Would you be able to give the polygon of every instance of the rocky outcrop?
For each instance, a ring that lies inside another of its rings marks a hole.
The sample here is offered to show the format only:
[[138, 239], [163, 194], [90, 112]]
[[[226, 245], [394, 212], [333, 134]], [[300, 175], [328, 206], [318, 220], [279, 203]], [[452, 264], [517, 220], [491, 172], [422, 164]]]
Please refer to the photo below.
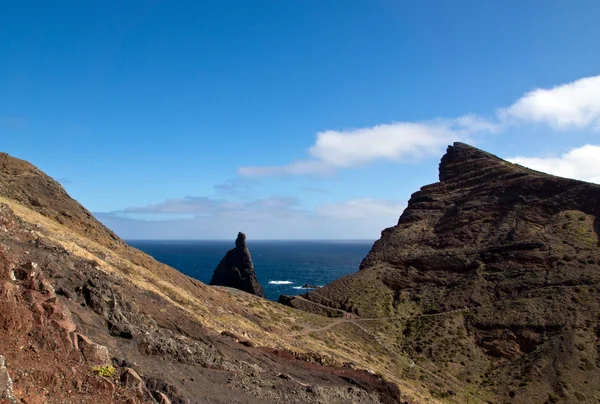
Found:
[[264, 298], [264, 291], [257, 278], [254, 269], [249, 250], [246, 244], [246, 237], [244, 233], [239, 232], [235, 243], [236, 247], [228, 251], [215, 270], [209, 285], [215, 285], [232, 287]]
[[595, 401], [600, 397], [600, 377], [600, 186], [540, 173], [511, 163], [462, 142], [449, 147], [439, 166], [439, 182], [425, 186], [412, 195], [396, 226], [384, 230], [357, 272], [296, 299], [287, 299], [290, 306], [304, 308], [307, 301], [369, 317], [389, 318], [392, 325], [387, 332], [417, 364], [464, 383], [463, 387], [481, 392], [493, 402], [529, 403]]

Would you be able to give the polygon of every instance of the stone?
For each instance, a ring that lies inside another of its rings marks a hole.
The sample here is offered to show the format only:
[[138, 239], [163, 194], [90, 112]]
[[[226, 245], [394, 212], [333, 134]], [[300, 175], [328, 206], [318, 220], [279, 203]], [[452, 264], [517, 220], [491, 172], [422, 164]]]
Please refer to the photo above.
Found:
[[99, 364], [110, 363], [110, 356], [107, 347], [97, 344], [93, 342], [88, 338], [80, 334], [77, 334], [77, 340], [78, 346], [82, 353], [86, 361], [93, 363]]
[[159, 404], [171, 404], [171, 400], [164, 394], [161, 392], [156, 391], [152, 394], [154, 398], [158, 403]]
[[19, 267], [14, 269], [14, 275], [17, 280], [23, 281], [33, 279], [37, 279], [39, 275], [39, 265], [34, 262], [28, 262]]
[[13, 391], [13, 384], [12, 380], [9, 375], [6, 365], [5, 358], [0, 354], [0, 398], [5, 400], [12, 404], [18, 402], [14, 396]]
[[104, 393], [113, 394], [115, 390], [115, 385], [111, 381], [104, 377], [98, 376], [94, 376], [88, 380], [88, 385], [96, 392], [100, 392]]
[[120, 378], [121, 384], [126, 387], [131, 389], [140, 390], [145, 386], [143, 381], [136, 371], [130, 368], [125, 368]]
[[51, 297], [55, 297], [55, 290], [51, 283], [46, 279], [45, 279], [41, 281], [40, 286], [40, 291], [45, 294]]
[[110, 335], [126, 339], [133, 339], [133, 334], [130, 326], [122, 322], [114, 322], [116, 323], [109, 322], [109, 331]]
[[249, 250], [246, 244], [246, 234], [239, 232], [235, 243], [236, 247], [228, 251], [215, 270], [212, 277], [210, 284], [235, 288], [264, 298], [264, 291], [257, 278], [254, 269]]
[[130, 368], [125, 368], [122, 374], [121, 373], [120, 381], [123, 386], [129, 389], [135, 390], [139, 394], [137, 395], [145, 401], [155, 402], [156, 401], [152, 394], [148, 390], [143, 380], [136, 371]]

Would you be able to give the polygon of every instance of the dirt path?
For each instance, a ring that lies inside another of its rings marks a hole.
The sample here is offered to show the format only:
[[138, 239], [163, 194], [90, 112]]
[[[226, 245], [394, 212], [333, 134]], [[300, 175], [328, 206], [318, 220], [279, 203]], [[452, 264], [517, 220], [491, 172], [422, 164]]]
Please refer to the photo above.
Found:
[[340, 313], [342, 315], [346, 314], [346, 312], [340, 309], [333, 308], [322, 304], [320, 303], [314, 302], [305, 298], [301, 296], [294, 296], [294, 298], [301, 300], [305, 302], [322, 308], [328, 311], [336, 311]]
[[373, 321], [379, 321], [393, 319], [390, 317], [366, 318], [359, 318], [354, 317], [350, 318], [344, 318], [338, 319], [323, 327], [317, 328], [313, 327], [309, 327], [304, 329], [295, 335], [304, 335], [308, 334], [312, 332], [320, 332], [325, 331], [339, 324], [346, 323], [353, 324], [357, 324], [358, 322]]
[[[296, 337], [300, 335], [306, 335], [312, 332], [320, 332], [328, 330], [339, 324], [348, 323], [358, 325], [358, 322], [375, 321], [379, 321], [395, 319], [394, 317], [383, 317], [361, 318], [353, 314], [348, 313], [341, 310], [332, 308], [306, 299], [301, 296], [296, 296], [297, 299], [300, 299], [308, 303], [315, 305], [320, 306], [329, 310], [335, 310], [343, 314], [344, 316], [333, 321], [327, 325], [322, 327], [313, 327], [309, 326], [305, 328], [292, 336]], [[423, 317], [433, 317], [465, 312], [472, 310], [469, 308], [463, 308], [437, 313], [413, 315], [408, 317], [407, 320]], [[359, 327], [364, 331], [365, 331], [363, 327]]]

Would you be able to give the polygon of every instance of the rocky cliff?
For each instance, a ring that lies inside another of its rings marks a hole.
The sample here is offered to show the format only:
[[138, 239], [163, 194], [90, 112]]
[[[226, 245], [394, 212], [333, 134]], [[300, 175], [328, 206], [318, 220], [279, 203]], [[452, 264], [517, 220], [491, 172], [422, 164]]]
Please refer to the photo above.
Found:
[[524, 403], [565, 402], [597, 402], [600, 397], [600, 186], [532, 171], [465, 144], [455, 143], [442, 158], [439, 168], [439, 182], [425, 186], [412, 195], [396, 226], [384, 230], [357, 272], [298, 298], [283, 298], [289, 305], [317, 313], [333, 313], [329, 309], [340, 310], [367, 318], [386, 318], [389, 326], [377, 334], [378, 338], [411, 358], [415, 367], [425, 372], [414, 376], [427, 384], [434, 395], [451, 398], [456, 389], [470, 389], [469, 400]]
[[232, 287], [260, 297], [264, 297], [264, 292], [256, 276], [249, 250], [246, 244], [246, 234], [239, 232], [235, 242], [235, 247], [228, 251], [215, 270], [209, 285], [215, 285]]

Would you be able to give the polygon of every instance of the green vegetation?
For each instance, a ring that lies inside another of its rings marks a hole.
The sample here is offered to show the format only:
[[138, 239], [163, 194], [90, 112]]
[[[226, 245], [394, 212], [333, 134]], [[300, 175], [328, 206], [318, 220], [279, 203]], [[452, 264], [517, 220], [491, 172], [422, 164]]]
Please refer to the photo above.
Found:
[[108, 365], [104, 366], [97, 366], [92, 369], [100, 376], [110, 378], [114, 378], [116, 375], [116, 369], [111, 365]]

